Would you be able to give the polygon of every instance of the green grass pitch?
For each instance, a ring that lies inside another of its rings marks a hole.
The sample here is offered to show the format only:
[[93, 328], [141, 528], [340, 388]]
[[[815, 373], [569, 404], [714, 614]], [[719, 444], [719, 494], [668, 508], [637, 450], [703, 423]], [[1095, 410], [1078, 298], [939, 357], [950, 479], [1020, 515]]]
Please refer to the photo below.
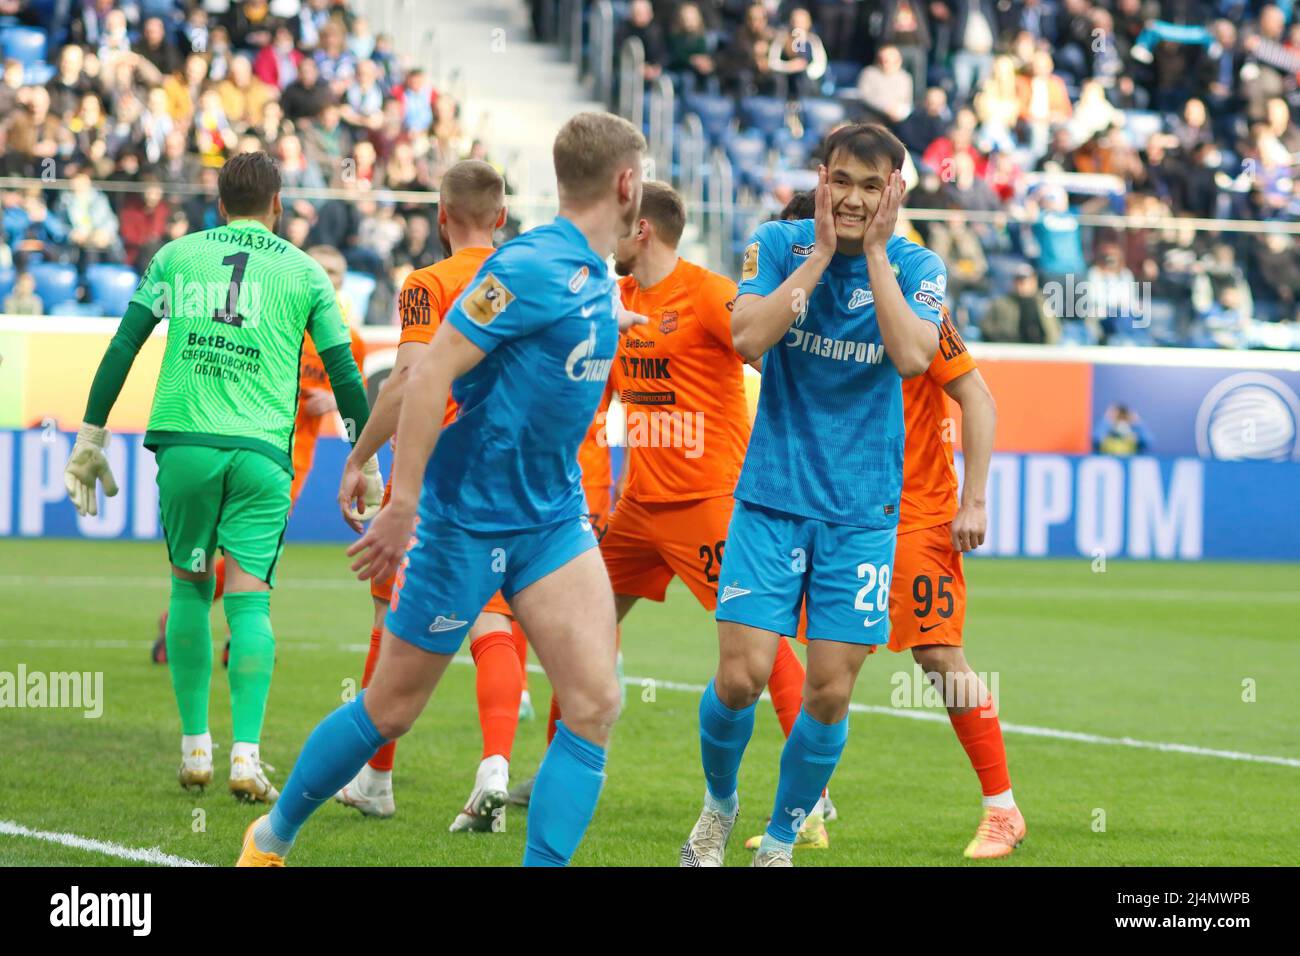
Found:
[[[1003, 721], [1026, 730], [1006, 733], [1014, 790], [1029, 824], [1028, 842], [1005, 865], [1296, 865], [1300, 836], [1295, 807], [1300, 787], [1300, 627], [1300, 599], [1293, 566], [1111, 562], [1106, 573], [1094, 573], [1089, 561], [969, 561], [968, 656], [977, 671], [997, 672]], [[214, 786], [204, 795], [186, 795], [175, 783], [178, 726], [166, 670], [148, 663], [148, 649], [168, 592], [161, 544], [0, 541], [0, 671], [103, 671], [104, 714], [97, 720], [68, 709], [0, 709], [0, 821], [220, 865], [234, 863], [242, 831], [259, 810], [236, 803], [224, 789], [229, 743], [228, 688], [219, 665], [213, 679], [212, 730], [218, 745]], [[698, 693], [717, 661], [712, 621], [677, 583], [665, 603], [634, 608], [622, 630], [627, 676], [658, 682], [632, 685], [611, 748], [606, 789], [576, 865], [672, 865], [698, 810], [702, 789], [696, 722]], [[853, 714], [848, 747], [831, 786], [842, 819], [830, 825], [830, 851], [798, 853], [796, 865], [971, 865], [959, 855], [979, 819], [979, 785], [945, 719], [915, 720], [870, 710]], [[452, 835], [446, 829], [468, 793], [480, 754], [471, 665], [453, 665], [422, 719], [397, 749], [397, 817], [380, 822], [330, 802], [307, 824], [290, 860], [293, 865], [511, 865], [521, 860], [526, 816], [512, 807], [502, 834]], [[281, 786], [306, 735], [361, 672], [371, 613], [367, 589], [349, 578], [341, 547], [290, 545], [272, 603], [279, 655], [261, 753]], [[748, 861], [742, 838], [761, 830], [772, 800], [781, 738], [771, 707], [764, 701], [741, 777], [742, 818], [727, 861], [734, 866]], [[109, 855], [0, 832], [0, 865], [121, 865]], [[528, 678], [540, 719], [520, 724], [512, 766], [516, 779], [533, 771], [542, 755], [548, 687], [541, 673]], [[893, 674], [912, 671], [910, 658], [883, 652], [868, 660], [854, 696], [859, 705], [890, 707]], [[1273, 763], [1118, 744], [1121, 739], [1275, 758]], [[1033, 732], [1035, 727], [1084, 735], [1077, 739]], [[224, 620], [216, 614], [213, 638], [224, 640]]]

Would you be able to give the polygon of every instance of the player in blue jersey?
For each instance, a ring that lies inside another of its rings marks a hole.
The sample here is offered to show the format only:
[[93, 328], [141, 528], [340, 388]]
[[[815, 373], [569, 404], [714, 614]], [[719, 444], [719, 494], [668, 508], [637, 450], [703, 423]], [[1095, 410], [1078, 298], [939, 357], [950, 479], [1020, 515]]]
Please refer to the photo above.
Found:
[[[362, 579], [398, 573], [377, 667], [368, 689], [330, 715], [312, 731], [273, 811], [249, 826], [239, 865], [280, 866], [306, 817], [353, 777], [378, 746], [405, 733], [418, 717], [482, 607], [498, 589], [509, 602], [564, 706], [564, 718], [536, 776], [529, 813], [524, 865], [567, 865], [594, 812], [603, 783], [607, 742], [619, 708], [613, 595], [587, 515], [576, 454], [601, 398], [617, 346], [620, 305], [605, 259], [636, 224], [641, 195], [643, 136], [629, 122], [607, 113], [582, 113], [565, 123], [553, 146], [560, 212], [553, 222], [525, 233], [493, 253], [451, 309], [410, 376], [398, 421], [391, 501], [349, 552]], [[454, 423], [441, 427], [449, 388], [461, 410]]]
[[903, 196], [904, 145], [880, 125], [849, 125], [828, 136], [812, 220], [767, 222], [759, 227], [746, 251], [731, 323], [735, 348], [747, 361], [763, 357], [758, 413], [739, 482], [718, 584], [719, 667], [700, 704], [701, 751], [706, 783], [705, 805], [680, 854], [683, 866], [720, 866], [738, 810], [737, 779], [743, 752], [752, 733], [755, 705], [771, 672], [780, 637], [795, 633], [806, 601], [808, 647], [804, 701], [783, 749], [774, 808], [754, 866], [789, 866], [796, 833], [831, 777], [846, 741], [850, 693], [870, 647], [888, 641], [890, 579], [902, 482], [904, 438], [901, 379], [925, 372], [937, 350], [946, 273], [939, 256], [893, 233]]

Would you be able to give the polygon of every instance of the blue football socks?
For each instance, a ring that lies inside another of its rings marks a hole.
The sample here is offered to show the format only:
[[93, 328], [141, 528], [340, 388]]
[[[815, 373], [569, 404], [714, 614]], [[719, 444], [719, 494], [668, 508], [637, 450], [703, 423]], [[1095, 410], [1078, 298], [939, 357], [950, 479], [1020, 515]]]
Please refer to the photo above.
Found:
[[560, 720], [556, 726], [556, 732], [537, 773], [529, 804], [527, 838], [523, 866], [566, 866], [577, 848], [594, 814], [605, 778], [606, 749], [572, 733]]
[[778, 843], [790, 845], [794, 843], [797, 829], [816, 804], [829, 781], [845, 746], [848, 730], [848, 716], [833, 724], [823, 724], [801, 709], [783, 749], [780, 764], [780, 773], [772, 815], [766, 834]]
[[719, 699], [712, 680], [703, 694], [699, 710], [699, 718], [702, 762], [707, 784], [706, 805], [711, 809], [728, 816], [734, 816], [738, 806], [737, 795], [738, 773], [745, 749], [752, 735], [756, 703], [739, 710], [730, 709]]

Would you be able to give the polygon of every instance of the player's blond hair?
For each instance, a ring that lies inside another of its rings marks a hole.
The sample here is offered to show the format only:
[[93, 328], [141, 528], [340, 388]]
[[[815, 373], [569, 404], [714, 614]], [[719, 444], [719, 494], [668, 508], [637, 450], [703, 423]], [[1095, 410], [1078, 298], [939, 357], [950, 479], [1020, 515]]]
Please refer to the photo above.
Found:
[[493, 228], [504, 204], [504, 180], [494, 167], [482, 160], [467, 159], [456, 163], [445, 172], [440, 185], [440, 203], [449, 218], [461, 225], [485, 228]]
[[656, 233], [663, 242], [675, 248], [679, 242], [685, 226], [686, 214], [684, 202], [679, 194], [667, 183], [655, 180], [650, 180], [643, 183], [639, 217], [647, 220], [654, 226]]
[[589, 111], [577, 114], [565, 123], [556, 137], [553, 148], [553, 158], [560, 198], [563, 202], [583, 204], [603, 198], [608, 191], [611, 178], [621, 169], [639, 165], [641, 154], [647, 149], [644, 135], [625, 119], [610, 113]]

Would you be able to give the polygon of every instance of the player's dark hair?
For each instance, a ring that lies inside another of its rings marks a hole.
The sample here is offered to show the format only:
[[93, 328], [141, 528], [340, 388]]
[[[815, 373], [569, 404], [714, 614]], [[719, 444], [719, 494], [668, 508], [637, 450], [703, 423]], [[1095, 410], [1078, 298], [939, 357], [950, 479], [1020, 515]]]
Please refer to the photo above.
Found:
[[795, 193], [777, 217], [780, 220], [799, 220], [815, 218], [815, 191], [809, 190]]
[[825, 158], [825, 163], [829, 167], [837, 151], [842, 149], [865, 164], [874, 165], [883, 159], [889, 163], [891, 170], [901, 170], [905, 162], [906, 148], [900, 140], [884, 126], [877, 124], [848, 124], [830, 133], [824, 141], [822, 153]]
[[228, 216], [253, 215], [263, 215], [269, 212], [274, 198], [281, 190], [281, 178], [278, 164], [265, 150], [234, 155], [221, 168], [218, 179], [218, 193]]
[[653, 225], [661, 240], [670, 246], [676, 247], [685, 228], [686, 218], [684, 202], [676, 191], [667, 183], [655, 180], [650, 180], [643, 183], [643, 187], [639, 215]]

